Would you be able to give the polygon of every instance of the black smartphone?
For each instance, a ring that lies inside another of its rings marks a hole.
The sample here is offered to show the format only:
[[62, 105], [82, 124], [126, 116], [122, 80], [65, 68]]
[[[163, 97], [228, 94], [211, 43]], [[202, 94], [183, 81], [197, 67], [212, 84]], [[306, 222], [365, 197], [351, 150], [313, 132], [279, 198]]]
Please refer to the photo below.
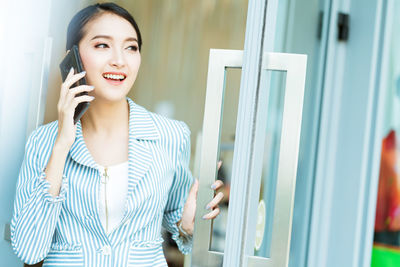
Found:
[[[72, 66], [75, 74], [84, 71], [82, 63], [77, 45], [74, 45], [69, 52], [62, 61], [59, 66], [60, 66], [61, 73], [63, 82], [64, 82]], [[90, 105], [90, 102], [82, 102], [77, 105], [75, 110], [74, 117], [74, 125], [78, 122]], [[81, 85], [85, 85], [87, 84], [85, 76], [73, 85], [72, 84], [71, 88]], [[76, 95], [77, 96], [88, 95], [88, 92], [83, 92]]]

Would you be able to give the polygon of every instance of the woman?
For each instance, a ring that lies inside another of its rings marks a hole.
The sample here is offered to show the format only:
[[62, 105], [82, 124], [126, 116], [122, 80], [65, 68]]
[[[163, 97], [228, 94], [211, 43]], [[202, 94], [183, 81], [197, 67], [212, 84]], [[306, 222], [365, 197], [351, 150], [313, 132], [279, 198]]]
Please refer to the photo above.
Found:
[[[68, 26], [67, 50], [77, 43], [86, 73], [75, 74], [71, 71], [62, 85], [58, 105], [58, 120], [39, 127], [30, 136], [27, 142], [25, 156], [19, 176], [11, 228], [13, 250], [24, 262], [31, 264], [44, 260], [44, 266], [167, 266], [162, 249], [161, 225], [170, 231], [180, 250], [185, 254], [191, 251], [192, 236], [198, 184], [192, 177], [188, 167], [190, 152], [190, 132], [185, 123], [169, 119], [150, 112], [133, 102], [127, 95], [133, 85], [140, 66], [142, 41], [139, 29], [135, 21], [126, 10], [113, 3], [104, 3], [87, 7], [76, 14]], [[213, 219], [219, 214], [218, 204], [224, 195], [220, 192], [206, 207], [211, 211], [202, 218]], [[83, 101], [90, 101], [90, 107], [77, 124], [72, 124], [75, 107]], [[71, 87], [74, 83], [85, 76], [89, 85]], [[215, 190], [222, 186], [222, 181], [217, 181], [211, 186]], [[87, 91], [88, 95], [76, 96]]]

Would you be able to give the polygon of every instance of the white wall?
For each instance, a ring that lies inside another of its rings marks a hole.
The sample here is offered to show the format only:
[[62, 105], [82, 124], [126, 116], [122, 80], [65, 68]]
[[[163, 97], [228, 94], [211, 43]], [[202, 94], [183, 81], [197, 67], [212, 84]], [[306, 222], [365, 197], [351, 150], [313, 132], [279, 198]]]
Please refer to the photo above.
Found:
[[[0, 11], [0, 58], [2, 63], [0, 67], [1, 74], [0, 85], [0, 216], [0, 252], [1, 266], [22, 266], [22, 264], [14, 254], [9, 241], [5, 240], [4, 235], [6, 226], [11, 220], [16, 184], [25, 149], [26, 138], [38, 123], [42, 124], [43, 114], [39, 115], [40, 110], [44, 111], [44, 106], [38, 107], [39, 98], [46, 98], [48, 68], [43, 68], [43, 58], [45, 46], [45, 41], [50, 36], [54, 43], [58, 44], [58, 36], [54, 36], [57, 27], [68, 22], [69, 14], [73, 14], [84, 4], [89, 1], [53, 1], [49, 0], [29, 1], [9, 1], [1, 0]], [[43, 95], [39, 95], [41, 91]]]
[[3, 266], [22, 266], [22, 264], [13, 253], [9, 241], [4, 240], [3, 235], [5, 226], [11, 219], [15, 187], [20, 165], [22, 161], [27, 133], [28, 117], [31, 102], [36, 94], [40, 79], [40, 72], [41, 56], [43, 52], [43, 41], [47, 33], [50, 5], [50, 0], [40, 1], [7, 1], [2, 4], [2, 25], [3, 29], [2, 34], [2, 63], [0, 67], [2, 75], [0, 92], [0, 167], [1, 171], [0, 186], [0, 235], [0, 256]]

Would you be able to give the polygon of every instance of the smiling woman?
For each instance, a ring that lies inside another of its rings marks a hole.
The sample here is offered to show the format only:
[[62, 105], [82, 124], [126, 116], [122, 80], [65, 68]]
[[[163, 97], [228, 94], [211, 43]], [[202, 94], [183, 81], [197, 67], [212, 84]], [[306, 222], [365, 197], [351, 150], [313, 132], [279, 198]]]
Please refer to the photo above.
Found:
[[[136, 78], [141, 62], [141, 57], [139, 49], [138, 38], [137, 32], [130, 22], [114, 14], [106, 13], [86, 24], [83, 30], [85, 33], [89, 27], [91, 31], [83, 37], [79, 43], [79, 49], [84, 67], [87, 71], [86, 78], [89, 84], [93, 85], [97, 89], [90, 93], [97, 98], [92, 102], [93, 107], [97, 106], [99, 102], [121, 99], [121, 96], [127, 95]], [[95, 112], [96, 108], [93, 108], [90, 112]], [[118, 86], [118, 90], [115, 90], [114, 86]]]
[[[11, 239], [14, 252], [25, 262], [31, 264], [44, 260], [44, 266], [167, 266], [162, 247], [161, 226], [165, 227], [172, 235], [180, 250], [185, 254], [191, 251], [198, 184], [189, 170], [190, 144], [190, 130], [184, 122], [173, 120], [151, 112], [140, 106], [127, 96], [135, 81], [140, 67], [142, 42], [139, 29], [133, 17], [123, 8], [113, 3], [104, 3], [90, 6], [78, 12], [68, 26], [67, 50], [77, 44], [85, 71], [77, 74], [71, 69], [61, 88], [58, 104], [58, 120], [41, 126], [31, 133], [26, 144], [25, 155], [19, 175], [11, 227]], [[219, 215], [218, 203], [222, 200], [220, 194], [207, 205], [208, 212], [203, 219], [212, 219]], [[90, 103], [90, 107], [75, 125], [73, 121], [74, 111], [78, 104], [86, 101]], [[72, 86], [85, 76], [88, 85]], [[217, 180], [211, 187], [216, 191], [222, 186], [222, 182]], [[78, 95], [86, 91], [89, 95]]]

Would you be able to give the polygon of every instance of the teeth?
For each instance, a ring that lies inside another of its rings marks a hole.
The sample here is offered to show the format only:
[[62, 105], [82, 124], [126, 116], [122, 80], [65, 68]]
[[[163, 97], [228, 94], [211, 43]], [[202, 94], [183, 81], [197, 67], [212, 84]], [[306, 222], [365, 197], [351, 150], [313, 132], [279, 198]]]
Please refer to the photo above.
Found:
[[125, 78], [125, 76], [123, 75], [105, 74], [102, 76], [109, 79], [120, 80], [121, 80]]

